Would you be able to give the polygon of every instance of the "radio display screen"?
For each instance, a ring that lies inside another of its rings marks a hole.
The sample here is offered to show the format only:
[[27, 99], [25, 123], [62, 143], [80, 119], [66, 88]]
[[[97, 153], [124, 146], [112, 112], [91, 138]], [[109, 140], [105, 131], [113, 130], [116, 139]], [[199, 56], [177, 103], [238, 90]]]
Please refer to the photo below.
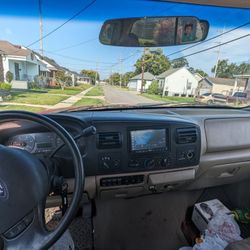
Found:
[[166, 149], [167, 144], [166, 139], [166, 130], [164, 129], [148, 129], [146, 130], [138, 130], [130, 131], [131, 141], [131, 150], [134, 151], [151, 151], [163, 149]]

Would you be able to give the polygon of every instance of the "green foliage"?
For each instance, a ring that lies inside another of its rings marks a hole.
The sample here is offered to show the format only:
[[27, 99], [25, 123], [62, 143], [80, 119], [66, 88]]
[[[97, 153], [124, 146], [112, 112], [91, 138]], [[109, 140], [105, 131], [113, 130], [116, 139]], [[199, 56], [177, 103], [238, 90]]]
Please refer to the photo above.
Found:
[[11, 89], [11, 84], [3, 82], [0, 82], [0, 90], [10, 91]]
[[[162, 73], [170, 68], [170, 63], [167, 57], [163, 54], [163, 50], [161, 49], [157, 49], [155, 50], [148, 50], [146, 54], [145, 53], [144, 68], [144, 72], [149, 72], [153, 74], [154, 75], [158, 75]], [[142, 71], [142, 64], [143, 56], [140, 56], [142, 57], [138, 59], [135, 64], [135, 74], [140, 74]]]
[[28, 84], [28, 88], [31, 89], [41, 89], [41, 87], [38, 82], [29, 82]]
[[[243, 74], [249, 71], [250, 69], [250, 63], [242, 63], [239, 65], [238, 65], [235, 63], [228, 63], [230, 62], [226, 59], [227, 60], [219, 60], [216, 73], [216, 77], [227, 78], [233, 78], [233, 75], [242, 74]], [[214, 66], [211, 71], [214, 73], [215, 71], [216, 66]]]
[[173, 68], [180, 68], [185, 66], [188, 67], [189, 65], [189, 64], [186, 58], [178, 58], [180, 59], [176, 59], [172, 61], [171, 60], [171, 64]]
[[55, 76], [56, 81], [59, 85], [60, 83], [60, 85], [63, 90], [65, 85], [69, 85], [72, 81], [71, 77], [66, 75], [64, 71], [56, 71]]
[[206, 77], [209, 75], [201, 69], [195, 69], [192, 67], [187, 68], [190, 69], [188, 70], [194, 74], [195, 73], [196, 73], [200, 74], [202, 77]]
[[127, 86], [128, 83], [131, 78], [135, 76], [135, 73], [130, 71], [131, 72], [126, 72], [122, 77], [122, 81], [123, 85]]
[[159, 94], [160, 90], [159, 89], [159, 85], [157, 81], [155, 80], [154, 80], [149, 87], [147, 91], [147, 93], [152, 94]]
[[9, 71], [7, 71], [6, 74], [6, 79], [8, 83], [12, 83], [11, 82], [13, 79], [13, 73]]
[[110, 84], [115, 85], [119, 85], [120, 83], [120, 74], [118, 73], [114, 73], [110, 76], [109, 80]]
[[94, 70], [88, 70], [82, 69], [80, 73], [83, 75], [87, 76], [91, 78], [94, 83], [96, 78], [97, 82], [98, 81], [100, 80], [100, 76], [98, 72]]

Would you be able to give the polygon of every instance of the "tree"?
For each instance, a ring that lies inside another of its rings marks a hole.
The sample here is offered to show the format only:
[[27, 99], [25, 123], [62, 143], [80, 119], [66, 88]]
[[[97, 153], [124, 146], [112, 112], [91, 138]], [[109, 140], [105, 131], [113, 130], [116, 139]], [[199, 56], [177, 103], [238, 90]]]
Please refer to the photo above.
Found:
[[195, 73], [201, 74], [200, 75], [203, 77], [207, 77], [208, 75], [206, 72], [201, 69], [195, 69], [192, 67], [187, 68], [190, 69], [188, 70], [194, 74]]
[[196, 73], [200, 74], [202, 77], [206, 77], [209, 75], [201, 69], [196, 69], [195, 72]]
[[186, 58], [178, 58], [180, 59], [175, 59], [171, 61], [171, 64], [173, 68], [180, 68], [185, 66], [188, 67], [189, 65], [189, 64]]
[[154, 80], [150, 85], [147, 91], [147, 93], [152, 94], [159, 94], [159, 86], [158, 81]]
[[6, 74], [6, 79], [8, 83], [12, 83], [11, 82], [13, 79], [13, 73], [9, 71], [7, 71]]
[[126, 72], [122, 77], [122, 82], [124, 86], [127, 86], [128, 83], [131, 78], [135, 76], [135, 73], [130, 71], [131, 72]]
[[120, 83], [120, 74], [118, 73], [114, 73], [110, 76], [109, 80], [110, 84], [117, 85], [121, 84]]
[[[158, 75], [162, 73], [170, 68], [170, 63], [167, 57], [163, 54], [163, 50], [161, 49], [158, 49], [154, 50], [148, 50], [146, 54], [145, 52], [144, 65], [144, 72], [149, 72], [154, 75]], [[142, 64], [143, 56], [141, 56], [136, 62], [134, 66], [135, 66], [135, 74], [139, 74], [142, 73]]]
[[95, 82], [95, 80], [99, 81], [100, 80], [100, 76], [98, 72], [94, 70], [88, 70], [82, 69], [80, 73], [83, 75], [90, 77], [92, 80], [92, 82]]
[[72, 79], [71, 78], [71, 77], [66, 75], [64, 71], [56, 71], [55, 76], [56, 82], [60, 85], [63, 90], [64, 90], [65, 85], [68, 83], [70, 83]]
[[227, 78], [233, 78], [233, 75], [236, 74], [237, 74], [237, 65], [234, 63], [232, 63], [230, 64], [227, 59], [225, 60], [220, 60], [218, 61], [217, 70], [216, 70], [216, 65], [210, 70], [214, 73], [215, 73], [215, 69], [216, 71], [216, 76], [216, 77]]

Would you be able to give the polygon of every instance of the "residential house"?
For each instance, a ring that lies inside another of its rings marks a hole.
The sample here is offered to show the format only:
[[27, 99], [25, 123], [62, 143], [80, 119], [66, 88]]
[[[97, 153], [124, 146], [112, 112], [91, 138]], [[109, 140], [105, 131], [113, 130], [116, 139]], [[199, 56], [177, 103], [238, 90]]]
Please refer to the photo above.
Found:
[[159, 82], [159, 88], [163, 90], [162, 91], [163, 95], [172, 96], [195, 96], [198, 85], [198, 81], [194, 75], [185, 67], [181, 67], [183, 68], [176, 68], [170, 69], [157, 76], [157, 78]]
[[[142, 74], [139, 74], [133, 77], [129, 80], [128, 85], [127, 85], [129, 90], [133, 90], [139, 92], [141, 91], [141, 84]], [[150, 72], [145, 72], [143, 77], [145, 82], [144, 83], [143, 90], [147, 90], [149, 86], [150, 86], [152, 82], [155, 78]]]
[[244, 91], [246, 87], [246, 81], [244, 80], [238, 79], [220, 78], [208, 77], [204, 77], [199, 83], [198, 90], [198, 94], [201, 95], [205, 93], [218, 93], [226, 95], [232, 95], [234, 92], [239, 91]]
[[77, 76], [77, 83], [80, 84], [93, 84], [93, 81], [91, 77], [80, 74], [75, 75]]
[[6, 81], [6, 74], [9, 70], [13, 75], [12, 87], [19, 89], [28, 89], [28, 82], [34, 81], [35, 77], [41, 74], [41, 72], [46, 72], [47, 68], [45, 64], [41, 61], [39, 59], [33, 51], [26, 48], [18, 45], [14, 45], [7, 41], [0, 40], [0, 52], [1, 56], [0, 59], [2, 59], [2, 64], [1, 62], [2, 67], [0, 67], [1, 71], [0, 75], [2, 75], [4, 79], [2, 80]]

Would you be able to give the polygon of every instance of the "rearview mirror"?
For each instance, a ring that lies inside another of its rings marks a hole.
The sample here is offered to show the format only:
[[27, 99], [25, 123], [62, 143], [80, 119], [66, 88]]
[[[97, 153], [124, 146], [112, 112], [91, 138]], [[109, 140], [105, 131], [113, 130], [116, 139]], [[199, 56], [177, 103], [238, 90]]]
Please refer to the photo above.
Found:
[[107, 20], [103, 25], [99, 37], [100, 43], [107, 45], [119, 46], [134, 47], [150, 47], [167, 46], [180, 45], [194, 43], [204, 40], [207, 37], [209, 26], [208, 22], [194, 17], [182, 16], [184, 17], [155, 17], [133, 18], [119, 19]]

